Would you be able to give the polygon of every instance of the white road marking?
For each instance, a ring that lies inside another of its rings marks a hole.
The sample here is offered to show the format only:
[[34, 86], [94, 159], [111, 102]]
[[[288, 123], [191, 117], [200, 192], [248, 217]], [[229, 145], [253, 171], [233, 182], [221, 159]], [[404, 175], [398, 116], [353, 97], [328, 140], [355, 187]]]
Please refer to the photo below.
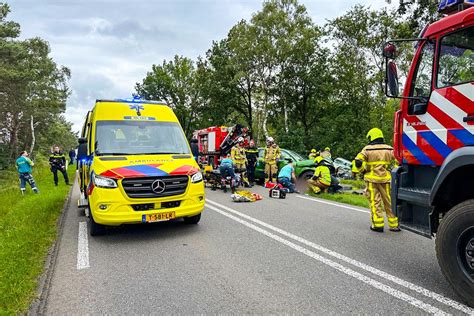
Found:
[[[288, 232], [252, 217], [206, 198], [206, 202], [211, 203], [216, 206], [262, 226], [280, 234], [338, 259], [378, 276], [430, 298], [458, 310], [470, 315], [474, 315], [474, 310], [463, 304], [439, 294], [417, 285], [399, 278], [376, 268], [355, 260], [336, 252]], [[340, 205], [331, 203], [339, 207], [343, 207]], [[357, 210], [359, 209], [347, 207], [351, 209]], [[321, 202], [318, 199], [317, 202]]]
[[436, 315], [448, 315], [445, 312], [435, 307], [417, 299], [405, 293], [395, 289], [355, 271], [329, 259], [321, 256], [316, 253], [294, 243], [259, 227], [220, 209], [208, 204], [206, 206], [210, 209], [223, 215], [239, 223], [289, 247], [318, 261], [369, 285], [386, 293], [396, 298], [404, 301], [426, 312]]
[[87, 226], [87, 222], [83, 221], [84, 222], [79, 222], [78, 244], [77, 261], [77, 268], [78, 270], [83, 269], [85, 269], [90, 267], [89, 262], [89, 252], [88, 241]]
[[311, 198], [304, 196], [300, 195], [296, 195], [296, 197], [320, 203], [334, 206], [347, 209], [354, 210], [360, 212], [367, 213], [371, 214], [369, 210], [365, 210], [358, 208], [348, 206], [336, 203], [328, 202], [324, 200]]

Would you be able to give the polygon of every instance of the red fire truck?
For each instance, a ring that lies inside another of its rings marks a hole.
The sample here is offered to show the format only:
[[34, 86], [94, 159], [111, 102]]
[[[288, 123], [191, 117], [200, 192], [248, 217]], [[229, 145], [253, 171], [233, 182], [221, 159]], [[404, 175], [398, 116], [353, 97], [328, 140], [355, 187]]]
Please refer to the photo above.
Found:
[[[383, 50], [386, 66], [386, 96], [401, 98], [400, 110], [395, 114], [394, 133], [394, 144], [395, 154], [400, 164], [392, 173], [392, 208], [399, 218], [403, 228], [428, 237], [436, 236], [436, 251], [439, 264], [445, 276], [462, 299], [474, 307], [474, 0], [444, 0], [439, 4], [440, 12], [446, 15], [438, 21], [427, 26], [417, 39], [405, 40], [390, 40]], [[398, 78], [395, 60], [399, 52], [396, 48], [404, 41], [413, 41], [415, 45], [415, 52], [402, 95], [398, 97]]]
[[245, 141], [245, 145], [248, 145], [248, 128], [243, 127], [239, 124], [231, 127], [221, 126], [214, 126], [199, 130], [193, 131], [193, 137], [198, 140], [199, 154], [200, 152], [199, 162], [208, 165], [215, 167], [218, 165], [218, 161], [222, 155], [229, 153], [239, 137], [243, 137]]

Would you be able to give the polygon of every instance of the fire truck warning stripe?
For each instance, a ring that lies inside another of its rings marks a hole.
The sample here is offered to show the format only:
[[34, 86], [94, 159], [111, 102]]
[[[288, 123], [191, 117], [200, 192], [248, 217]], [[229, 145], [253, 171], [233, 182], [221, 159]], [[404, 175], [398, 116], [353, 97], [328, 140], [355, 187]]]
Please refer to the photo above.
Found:
[[406, 149], [422, 164], [428, 165], [432, 165], [435, 163], [413, 142], [404, 132], [403, 135], [403, 144]]
[[433, 148], [438, 154], [442, 156], [442, 158], [446, 158], [451, 152], [451, 150], [446, 144], [446, 143], [441, 140], [434, 132], [430, 131], [424, 131], [418, 133], [418, 137], [423, 137]]

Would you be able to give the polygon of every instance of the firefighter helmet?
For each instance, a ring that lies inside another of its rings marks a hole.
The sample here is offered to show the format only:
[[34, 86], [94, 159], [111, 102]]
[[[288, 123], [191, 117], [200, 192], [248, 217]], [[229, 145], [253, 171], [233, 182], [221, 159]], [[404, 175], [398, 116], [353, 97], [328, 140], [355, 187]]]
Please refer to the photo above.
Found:
[[366, 138], [371, 142], [375, 140], [380, 138], [384, 138], [383, 133], [379, 128], [373, 128], [367, 133]]
[[311, 153], [316, 153], [317, 152], [316, 149], [311, 149]]
[[243, 143], [244, 142], [244, 138], [243, 137], [239, 137], [237, 140], [238, 143]]

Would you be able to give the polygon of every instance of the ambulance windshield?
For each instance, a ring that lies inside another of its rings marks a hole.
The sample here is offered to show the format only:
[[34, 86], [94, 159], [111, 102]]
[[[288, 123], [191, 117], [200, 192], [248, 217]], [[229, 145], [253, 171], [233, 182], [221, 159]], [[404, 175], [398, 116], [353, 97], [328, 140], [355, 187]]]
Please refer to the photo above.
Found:
[[97, 121], [95, 137], [95, 151], [97, 155], [120, 155], [175, 154], [190, 154], [187, 141], [179, 125], [173, 122], [125, 121]]

